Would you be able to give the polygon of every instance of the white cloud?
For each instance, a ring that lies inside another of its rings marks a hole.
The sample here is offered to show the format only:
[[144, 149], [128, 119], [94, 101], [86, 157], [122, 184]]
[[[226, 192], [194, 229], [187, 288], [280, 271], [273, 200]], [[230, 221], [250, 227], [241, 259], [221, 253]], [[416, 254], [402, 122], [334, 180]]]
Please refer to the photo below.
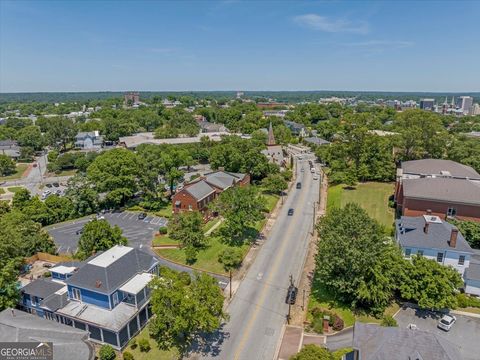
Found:
[[343, 32], [352, 33], [365, 34], [369, 32], [369, 24], [365, 21], [352, 21], [345, 19], [333, 19], [328, 17], [315, 14], [306, 14], [293, 17], [294, 22], [302, 26], [312, 29], [326, 32], [335, 33]]

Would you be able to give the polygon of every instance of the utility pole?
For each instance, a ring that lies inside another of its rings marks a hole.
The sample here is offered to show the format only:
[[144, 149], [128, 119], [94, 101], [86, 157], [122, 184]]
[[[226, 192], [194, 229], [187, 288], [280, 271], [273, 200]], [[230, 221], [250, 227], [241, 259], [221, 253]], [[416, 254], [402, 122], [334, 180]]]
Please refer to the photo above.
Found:
[[305, 299], [305, 295], [306, 291], [307, 290], [303, 289], [303, 293], [302, 304], [302, 311], [304, 311]]
[[232, 271], [230, 268], [229, 275], [230, 280], [229, 283], [229, 297], [231, 300], [232, 296]]
[[316, 212], [316, 205], [314, 201], [313, 206], [313, 211], [312, 228], [312, 235], [314, 235], [315, 226]]

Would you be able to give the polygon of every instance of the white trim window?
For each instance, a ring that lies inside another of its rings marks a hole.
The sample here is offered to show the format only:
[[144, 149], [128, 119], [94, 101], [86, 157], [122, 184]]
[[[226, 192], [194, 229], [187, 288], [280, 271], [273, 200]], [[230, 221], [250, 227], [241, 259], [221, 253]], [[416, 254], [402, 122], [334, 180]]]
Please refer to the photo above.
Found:
[[437, 255], [437, 262], [442, 263], [443, 261], [444, 254], [442, 252], [438, 252]]
[[81, 294], [80, 289], [76, 288], [72, 288], [72, 297], [73, 299], [81, 301]]
[[405, 251], [405, 256], [406, 258], [410, 258], [411, 254], [411, 250], [410, 248], [406, 248]]
[[119, 302], [119, 299], [118, 292], [115, 292], [113, 295], [113, 304], [114, 308]]
[[460, 255], [458, 261], [458, 265], [463, 266], [465, 263], [465, 255]]

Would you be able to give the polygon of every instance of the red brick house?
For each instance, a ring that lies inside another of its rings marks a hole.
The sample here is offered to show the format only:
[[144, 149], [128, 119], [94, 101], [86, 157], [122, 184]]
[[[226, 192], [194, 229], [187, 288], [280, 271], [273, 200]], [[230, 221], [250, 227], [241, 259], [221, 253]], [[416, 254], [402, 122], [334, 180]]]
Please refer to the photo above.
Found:
[[208, 205], [222, 192], [233, 186], [244, 186], [250, 183], [250, 175], [246, 174], [234, 173], [222, 171], [216, 171], [199, 178], [185, 185], [185, 187], [174, 195], [172, 199], [172, 211], [174, 214], [186, 211], [201, 211], [206, 217], [209, 215], [207, 209]]
[[402, 162], [402, 167], [397, 171], [397, 179], [395, 191], [395, 201], [399, 214], [405, 216], [420, 216], [429, 212], [443, 219], [450, 217], [466, 220], [480, 221], [480, 175], [472, 168], [449, 160], [429, 159]]

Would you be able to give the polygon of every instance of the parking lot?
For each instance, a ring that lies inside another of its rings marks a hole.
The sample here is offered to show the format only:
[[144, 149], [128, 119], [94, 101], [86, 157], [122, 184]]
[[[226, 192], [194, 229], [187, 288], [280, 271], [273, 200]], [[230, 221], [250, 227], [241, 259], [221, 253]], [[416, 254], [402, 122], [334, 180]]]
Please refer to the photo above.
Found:
[[[167, 225], [167, 219], [154, 216], [148, 216], [142, 220], [138, 220], [138, 213], [130, 212], [120, 212], [118, 213], [107, 213], [103, 215], [108, 222], [112, 225], [118, 225], [122, 230], [123, 235], [128, 239], [128, 244], [135, 247], [145, 246], [149, 248], [154, 234], [159, 228]], [[82, 229], [85, 224], [90, 221], [90, 217], [51, 226], [47, 230], [53, 238], [59, 253], [64, 253], [69, 254], [74, 253], [77, 249], [80, 236], [77, 231]]]
[[406, 308], [401, 310], [394, 316], [398, 323], [399, 327], [406, 327], [410, 324], [415, 324], [419, 330], [428, 331], [444, 338], [458, 347], [464, 360], [474, 360], [479, 359], [480, 349], [480, 318], [458, 315], [453, 315], [458, 319], [452, 327], [450, 331], [446, 332], [438, 328], [437, 325], [440, 315], [426, 311], [422, 311], [410, 308]]

